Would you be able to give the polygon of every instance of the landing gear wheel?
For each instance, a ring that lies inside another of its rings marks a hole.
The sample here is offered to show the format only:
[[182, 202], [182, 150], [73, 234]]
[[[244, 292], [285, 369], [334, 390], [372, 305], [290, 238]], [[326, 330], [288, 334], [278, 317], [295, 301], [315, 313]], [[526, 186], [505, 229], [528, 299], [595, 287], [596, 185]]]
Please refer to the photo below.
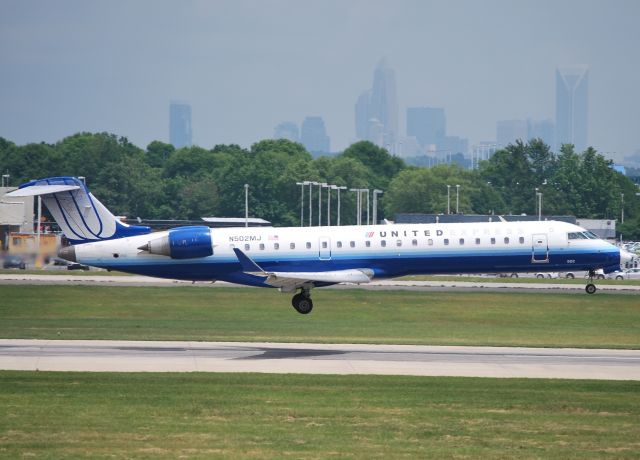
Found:
[[586, 285], [585, 289], [588, 294], [593, 294], [595, 293], [597, 289], [595, 285], [590, 283]]
[[292, 300], [292, 304], [295, 310], [301, 314], [307, 314], [311, 312], [313, 308], [313, 303], [310, 297], [306, 296], [300, 293], [293, 296]]

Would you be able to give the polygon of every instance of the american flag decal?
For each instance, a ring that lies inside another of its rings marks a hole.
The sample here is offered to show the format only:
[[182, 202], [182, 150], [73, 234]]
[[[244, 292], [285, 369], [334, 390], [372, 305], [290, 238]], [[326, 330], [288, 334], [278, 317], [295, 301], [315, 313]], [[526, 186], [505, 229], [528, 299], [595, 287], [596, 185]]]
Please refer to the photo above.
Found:
[[269, 235], [268, 238], [269, 241], [278, 241], [278, 235]]
[[365, 236], [366, 238], [370, 238], [373, 237], [374, 233], [375, 232], [365, 232]]

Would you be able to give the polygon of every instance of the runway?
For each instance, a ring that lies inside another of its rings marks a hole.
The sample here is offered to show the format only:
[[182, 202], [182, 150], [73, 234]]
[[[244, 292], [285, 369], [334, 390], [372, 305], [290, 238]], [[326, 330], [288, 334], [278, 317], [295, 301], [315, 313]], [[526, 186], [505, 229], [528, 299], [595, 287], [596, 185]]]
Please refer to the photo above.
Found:
[[388, 375], [551, 378], [577, 379], [640, 380], [640, 350], [578, 349], [436, 346], [329, 344], [214, 342], [77, 341], [59, 340], [18, 340], [0, 339], [0, 370], [123, 372], [236, 372], [330, 374], [365, 374]]
[[[382, 290], [407, 290], [426, 291], [430, 290], [451, 291], [472, 291], [495, 292], [515, 291], [526, 292], [540, 291], [584, 294], [584, 284], [566, 284], [549, 282], [543, 283], [509, 282], [502, 282], [495, 278], [490, 278], [480, 281], [468, 281], [468, 278], [460, 277], [460, 281], [417, 281], [395, 280], [375, 280], [370, 283], [357, 285], [351, 284], [342, 284], [321, 288], [325, 289], [355, 289]], [[181, 286], [210, 287], [227, 287], [248, 288], [245, 286], [218, 281], [214, 282], [195, 282], [130, 275], [86, 275], [66, 274], [22, 274], [17, 271], [9, 274], [0, 274], [0, 284], [58, 285], [63, 284], [73, 285], [126, 286], [160, 286], [164, 287]], [[640, 294], [640, 285], [618, 284], [599, 284], [595, 281], [598, 288], [598, 293]]]

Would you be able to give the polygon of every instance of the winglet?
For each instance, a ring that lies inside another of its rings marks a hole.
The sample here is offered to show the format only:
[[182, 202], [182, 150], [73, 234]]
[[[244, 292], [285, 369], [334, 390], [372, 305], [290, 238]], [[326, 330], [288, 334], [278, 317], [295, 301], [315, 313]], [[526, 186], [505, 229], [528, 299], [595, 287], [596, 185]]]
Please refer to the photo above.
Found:
[[256, 264], [253, 260], [246, 255], [238, 248], [233, 248], [233, 249], [239, 261], [244, 272], [253, 274], [255, 273], [266, 274], [263, 269]]

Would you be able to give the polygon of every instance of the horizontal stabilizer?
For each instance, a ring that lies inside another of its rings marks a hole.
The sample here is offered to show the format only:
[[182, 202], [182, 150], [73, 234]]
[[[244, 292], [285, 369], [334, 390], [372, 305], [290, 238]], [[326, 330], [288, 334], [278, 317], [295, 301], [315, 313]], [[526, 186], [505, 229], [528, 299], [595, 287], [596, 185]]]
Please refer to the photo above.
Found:
[[31, 185], [26, 187], [17, 189], [13, 191], [6, 194], [5, 197], [18, 197], [35, 196], [53, 194], [66, 191], [78, 190], [80, 187], [76, 185]]

